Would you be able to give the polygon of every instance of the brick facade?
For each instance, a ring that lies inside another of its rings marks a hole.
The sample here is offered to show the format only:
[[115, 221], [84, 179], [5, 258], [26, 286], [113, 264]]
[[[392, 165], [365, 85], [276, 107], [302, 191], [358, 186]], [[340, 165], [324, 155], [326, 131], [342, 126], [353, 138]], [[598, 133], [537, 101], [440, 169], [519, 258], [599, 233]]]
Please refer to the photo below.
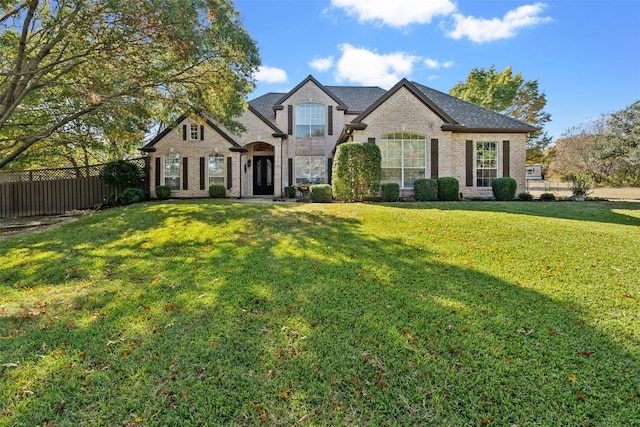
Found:
[[[215, 155], [224, 156], [224, 182], [228, 197], [253, 197], [256, 191], [268, 188], [268, 196], [281, 197], [286, 186], [295, 182], [296, 159], [300, 156], [314, 156], [315, 160], [323, 159], [325, 183], [329, 180], [331, 161], [337, 144], [348, 141], [373, 142], [379, 143], [381, 136], [393, 133], [415, 134], [425, 138], [426, 144], [426, 157], [425, 178], [453, 176], [460, 182], [460, 191], [464, 197], [492, 197], [491, 187], [477, 187], [476, 150], [478, 142], [495, 142], [497, 146], [497, 177], [510, 176], [516, 180], [519, 192], [525, 191], [525, 166], [527, 133], [536, 129], [516, 121], [516, 127], [476, 129], [466, 128], [464, 123], [454, 123], [451, 116], [416, 89], [411, 83], [403, 81], [363, 112], [352, 109], [310, 76], [289, 93], [283, 94], [271, 108], [250, 108], [237, 120], [247, 128], [245, 133], [234, 134], [213, 123], [205, 117], [196, 115], [182, 118], [173, 128], [162, 133], [143, 149], [150, 157], [151, 196], [155, 196], [155, 186], [165, 184], [165, 163], [168, 157], [180, 155], [180, 188], [172, 191], [172, 197], [208, 197], [208, 157]], [[302, 104], [314, 104], [321, 106], [325, 119], [323, 135], [303, 137], [296, 134], [296, 121], [297, 107]], [[265, 158], [268, 162], [268, 182], [273, 187], [262, 187], [264, 174]], [[203, 130], [195, 140], [189, 133], [192, 124]], [[511, 120], [485, 110], [480, 112], [502, 120]], [[353, 93], [357, 96], [368, 88], [354, 88]], [[404, 195], [412, 194], [412, 188], [403, 188]], [[469, 108], [470, 104], [463, 103], [461, 108]], [[184, 125], [187, 131], [186, 140], [183, 134]], [[448, 102], [454, 98], [443, 98]]]

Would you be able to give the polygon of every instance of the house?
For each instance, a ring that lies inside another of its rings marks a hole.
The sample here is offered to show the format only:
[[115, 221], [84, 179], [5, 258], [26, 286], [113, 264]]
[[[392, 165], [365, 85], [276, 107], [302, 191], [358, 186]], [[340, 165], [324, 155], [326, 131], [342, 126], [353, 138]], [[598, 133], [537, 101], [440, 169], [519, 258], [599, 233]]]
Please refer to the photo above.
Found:
[[529, 164], [527, 165], [526, 166], [526, 175], [525, 175], [527, 180], [542, 180], [543, 178], [542, 168], [542, 164]]
[[165, 130], [141, 149], [149, 156], [151, 195], [157, 185], [170, 185], [173, 197], [207, 197], [209, 185], [223, 184], [229, 197], [282, 196], [286, 186], [308, 183], [330, 183], [333, 158], [337, 145], [350, 141], [374, 143], [380, 147], [382, 156], [382, 182], [398, 182], [404, 194], [411, 194], [415, 179], [451, 176], [458, 179], [464, 197], [488, 197], [492, 196], [491, 183], [498, 177], [510, 176], [516, 180], [519, 191], [525, 191], [525, 157], [527, 136], [537, 128], [403, 78], [389, 91], [378, 87], [325, 86], [310, 75], [288, 93], [268, 93], [249, 101], [247, 110], [237, 119], [247, 128], [243, 134], [232, 134], [205, 115], [182, 116], [172, 127]]

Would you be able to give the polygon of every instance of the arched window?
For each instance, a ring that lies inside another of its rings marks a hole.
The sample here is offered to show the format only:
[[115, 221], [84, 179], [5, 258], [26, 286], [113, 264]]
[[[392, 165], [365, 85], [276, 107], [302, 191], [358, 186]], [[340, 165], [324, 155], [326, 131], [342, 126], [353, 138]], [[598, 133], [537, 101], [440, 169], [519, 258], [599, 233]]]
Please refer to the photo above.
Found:
[[208, 168], [209, 186], [216, 184], [219, 185], [224, 185], [224, 156], [220, 154], [209, 155], [208, 162]]
[[164, 177], [165, 185], [169, 187], [173, 190], [180, 190], [180, 154], [168, 154], [165, 156], [164, 173]]
[[422, 135], [407, 133], [390, 133], [381, 137], [379, 143], [382, 159], [382, 183], [397, 183], [403, 188], [412, 188], [416, 179], [425, 178], [427, 161], [426, 156], [427, 151], [426, 146], [426, 138]]
[[296, 105], [295, 124], [296, 122], [296, 137], [302, 138], [317, 137], [325, 137], [325, 106], [320, 104], [310, 103]]

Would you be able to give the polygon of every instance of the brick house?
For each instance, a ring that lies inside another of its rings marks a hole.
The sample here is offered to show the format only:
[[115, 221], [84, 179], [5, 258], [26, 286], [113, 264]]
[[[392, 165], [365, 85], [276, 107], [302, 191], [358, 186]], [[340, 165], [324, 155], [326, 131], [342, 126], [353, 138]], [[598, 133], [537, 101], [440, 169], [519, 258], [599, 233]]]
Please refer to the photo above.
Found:
[[525, 191], [526, 137], [537, 128], [408, 80], [404, 79], [387, 91], [378, 87], [324, 86], [310, 75], [288, 93], [269, 93], [249, 101], [247, 110], [237, 119], [248, 129], [240, 135], [229, 132], [204, 115], [183, 116], [171, 127], [165, 130], [141, 149], [150, 159], [150, 181], [152, 197], [156, 185], [170, 185], [173, 197], [207, 197], [210, 184], [223, 184], [229, 197], [282, 196], [285, 187], [300, 183], [330, 183], [333, 157], [337, 145], [349, 141], [376, 143], [380, 147], [382, 156], [382, 182], [398, 182], [404, 193], [411, 195], [414, 181], [419, 178], [456, 177], [460, 184], [460, 191], [466, 197], [491, 197], [491, 182], [498, 177], [511, 176], [517, 181], [518, 192]]

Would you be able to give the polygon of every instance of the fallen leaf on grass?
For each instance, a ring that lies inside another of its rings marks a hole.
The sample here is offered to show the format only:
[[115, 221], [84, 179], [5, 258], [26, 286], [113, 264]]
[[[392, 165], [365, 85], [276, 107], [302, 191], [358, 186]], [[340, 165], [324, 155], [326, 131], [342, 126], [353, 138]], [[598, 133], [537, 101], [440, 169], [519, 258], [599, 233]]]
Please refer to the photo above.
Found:
[[289, 385], [287, 385], [285, 389], [285, 390], [278, 394], [278, 397], [281, 399], [285, 400], [289, 398], [289, 394], [291, 391], [291, 389]]
[[487, 417], [478, 421], [482, 425], [488, 425], [490, 420], [490, 419], [491, 418]]
[[553, 329], [552, 328], [550, 329], [549, 330], [550, 335], [555, 335], [558, 333]]
[[582, 400], [585, 400], [586, 398], [586, 397], [583, 393], [577, 392], [577, 397]]
[[571, 382], [575, 382], [577, 379], [577, 377], [573, 374], [569, 376], [568, 375], [567, 380]]
[[586, 357], [588, 357], [594, 354], [596, 352], [590, 351], [582, 351], [584, 352], [579, 352], [580, 355]]

